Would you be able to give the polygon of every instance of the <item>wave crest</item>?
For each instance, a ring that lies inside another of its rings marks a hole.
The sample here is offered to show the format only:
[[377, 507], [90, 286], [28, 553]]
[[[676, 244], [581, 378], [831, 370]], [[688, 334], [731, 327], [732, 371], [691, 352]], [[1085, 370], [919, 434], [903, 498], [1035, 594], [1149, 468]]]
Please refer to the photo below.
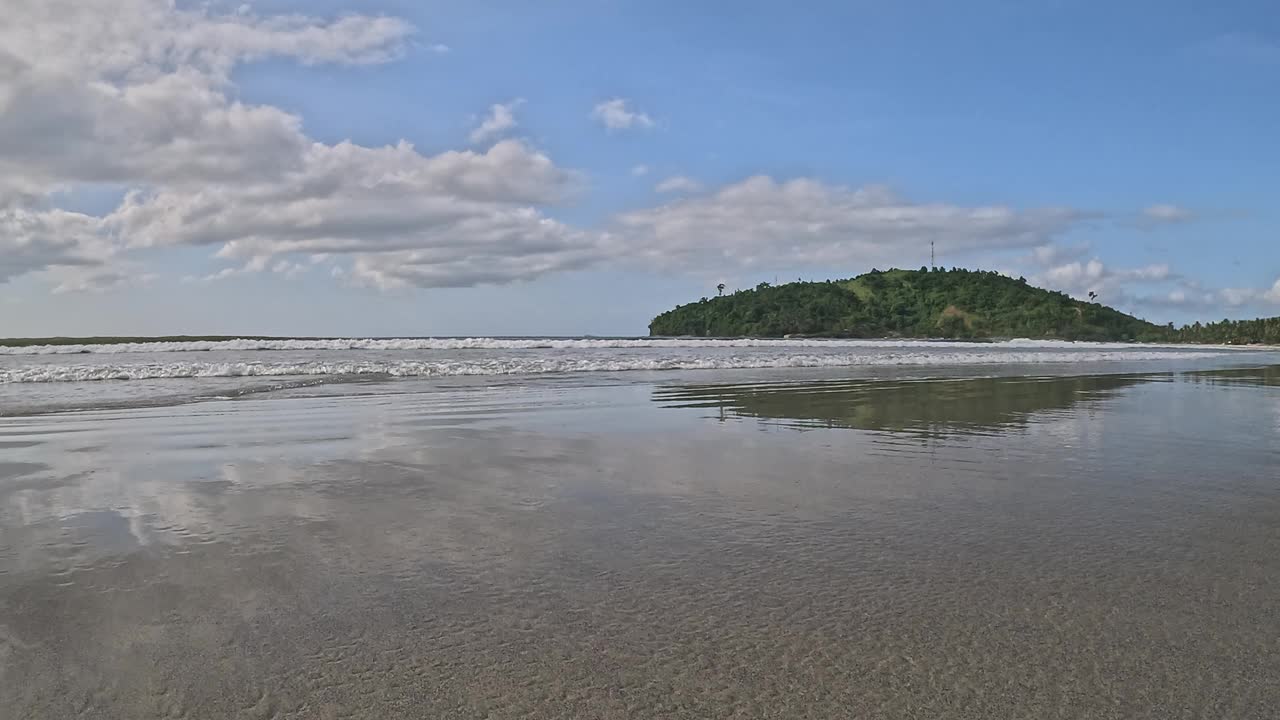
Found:
[[966, 351], [928, 351], [865, 353], [824, 353], [704, 355], [689, 354], [646, 357], [571, 356], [507, 357], [465, 359], [331, 362], [321, 360], [286, 362], [193, 362], [65, 365], [42, 364], [0, 368], [0, 383], [35, 383], [116, 381], [175, 378], [322, 376], [343, 377], [418, 377], [679, 370], [881, 366], [1027, 364], [1196, 359], [1217, 356], [1214, 352], [1176, 352], [1133, 349], [1129, 350], [1056, 352], [1046, 350], [986, 352], [971, 348]]

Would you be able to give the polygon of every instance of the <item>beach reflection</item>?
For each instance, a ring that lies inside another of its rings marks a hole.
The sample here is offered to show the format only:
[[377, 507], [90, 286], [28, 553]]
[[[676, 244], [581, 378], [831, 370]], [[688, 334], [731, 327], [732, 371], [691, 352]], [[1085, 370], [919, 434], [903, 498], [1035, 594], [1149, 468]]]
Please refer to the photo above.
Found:
[[655, 390], [654, 401], [667, 408], [706, 408], [719, 418], [752, 418], [798, 428], [836, 428], [928, 434], [987, 433], [1028, 425], [1036, 414], [1059, 414], [1081, 404], [1101, 402], [1139, 384], [1171, 380], [1171, 374], [1065, 377], [1008, 377], [885, 381], [868, 379], [771, 383], [661, 386]]
[[1265, 386], [1280, 387], [1280, 365], [1245, 368], [1230, 368], [1190, 372], [1186, 373], [1187, 378], [1194, 382], [1224, 385]]
[[[1278, 700], [1271, 623], [1280, 589], [1274, 473], [1280, 454], [1275, 393], [1186, 381], [1181, 374], [1101, 377], [787, 382], [692, 384], [475, 388], [447, 394], [265, 400], [0, 420], [0, 708], [2, 717], [552, 718], [693, 717], [1040, 717], [1051, 707], [1058, 717], [1183, 717], [1185, 707], [1218, 707], [1217, 717], [1269, 717]], [[880, 432], [761, 432], [757, 424], [860, 429]]]

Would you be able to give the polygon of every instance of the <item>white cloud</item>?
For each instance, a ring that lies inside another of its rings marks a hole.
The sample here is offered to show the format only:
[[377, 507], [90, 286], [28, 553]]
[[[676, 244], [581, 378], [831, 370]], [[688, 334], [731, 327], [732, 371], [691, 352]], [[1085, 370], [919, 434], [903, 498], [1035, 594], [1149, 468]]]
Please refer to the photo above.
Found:
[[109, 86], [90, 78], [44, 78], [34, 69], [12, 84], [15, 101], [0, 113], [0, 172], [23, 177], [47, 191], [77, 183], [187, 184], [233, 182], [245, 176], [266, 177], [292, 168], [310, 143], [300, 132], [300, 119], [274, 108], [232, 102], [210, 78], [186, 70], [123, 86]]
[[246, 267], [227, 267], [199, 278], [200, 282], [216, 282], [247, 273], [251, 271]]
[[1090, 292], [1097, 293], [1102, 301], [1114, 305], [1129, 302], [1134, 298], [1130, 288], [1135, 285], [1164, 283], [1182, 280], [1167, 264], [1154, 264], [1133, 268], [1111, 268], [1096, 257], [1084, 262], [1079, 260], [1050, 267], [1031, 278], [1032, 283], [1065, 292], [1076, 297], [1085, 298]]
[[[1280, 279], [1269, 288], [1205, 288], [1198, 282], [1174, 271], [1169, 265], [1161, 263], [1131, 268], [1113, 268], [1096, 257], [1086, 262], [1074, 261], [1050, 267], [1032, 276], [1029, 280], [1034, 284], [1063, 291], [1083, 300], [1090, 292], [1097, 292], [1099, 301], [1123, 309], [1175, 308], [1207, 313], [1251, 307], [1261, 310], [1280, 304]], [[1157, 288], [1170, 287], [1170, 289], [1152, 292], [1143, 288]]]
[[660, 182], [655, 186], [655, 190], [660, 193], [693, 193], [700, 192], [703, 188], [702, 184], [690, 178], [683, 176], [673, 176]]
[[1143, 209], [1140, 220], [1140, 224], [1147, 227], [1162, 225], [1177, 224], [1190, 222], [1196, 219], [1196, 214], [1186, 208], [1172, 204], [1154, 204]]
[[530, 280], [552, 272], [580, 269], [598, 263], [605, 255], [595, 235], [573, 229], [556, 221], [541, 217], [531, 210], [518, 210], [503, 218], [486, 217], [480, 226], [466, 228], [470, 244], [464, 253], [447, 246], [418, 248], [378, 253], [356, 253], [349, 276], [353, 282], [385, 289], [408, 287], [462, 287]]
[[[593, 255], [594, 237], [550, 220], [532, 205], [556, 202], [571, 187], [573, 175], [555, 166], [550, 159], [516, 140], [505, 140], [483, 153], [465, 151], [425, 157], [406, 144], [382, 148], [366, 148], [347, 143], [332, 146], [314, 145], [300, 169], [280, 182], [254, 183], [205, 189], [202, 193], [165, 192], [132, 194], [104, 222], [134, 245], [147, 247], [172, 244], [222, 246], [217, 255], [225, 259], [261, 263], [286, 255], [315, 254], [354, 255], [356, 273], [385, 288], [406, 283], [453, 286], [524, 279], [543, 272], [580, 266], [584, 256]], [[200, 223], [184, 222], [184, 218], [201, 217]]]
[[[209, 186], [197, 193], [182, 188], [132, 192], [103, 222], [135, 247], [187, 244], [241, 243], [318, 252], [337, 252], [399, 242], [416, 230], [448, 228], [472, 217], [515, 207], [553, 203], [564, 197], [575, 177], [545, 156], [517, 140], [503, 140], [484, 152], [452, 151], [433, 156], [422, 156], [408, 142], [374, 149], [345, 142], [332, 146], [316, 143], [300, 158], [297, 169], [280, 177]], [[311, 246], [338, 246], [334, 249], [306, 249]]]
[[112, 183], [137, 187], [185, 187], [196, 193], [205, 185], [238, 182], [247, 177], [270, 177], [292, 170], [312, 142], [300, 133], [300, 120], [277, 108], [247, 105], [228, 97], [230, 72], [236, 63], [274, 55], [292, 57], [303, 62], [370, 63], [395, 57], [412, 29], [399, 20], [351, 15], [331, 22], [296, 16], [261, 18], [249, 12], [216, 14], [206, 8], [177, 9], [164, 0], [125, 0], [115, 3], [75, 2], [68, 0], [16, 0], [5, 5], [5, 22], [0, 24], [0, 179], [0, 208], [8, 208], [0, 222], [7, 227], [0, 280], [49, 267], [102, 264], [119, 249], [118, 238], [97, 218], [48, 208], [49, 194], [85, 183]]
[[26, 273], [55, 268], [76, 268], [101, 267], [116, 253], [113, 244], [101, 235], [99, 219], [87, 215], [60, 210], [33, 210], [21, 208], [0, 210], [0, 283]]
[[936, 239], [939, 251], [949, 258], [979, 251], [1030, 249], [1047, 243], [1087, 217], [1079, 212], [1054, 208], [1021, 211], [1002, 206], [971, 207], [911, 202], [878, 185], [853, 189], [802, 179], [781, 182], [766, 176], [755, 176], [708, 194], [622, 215], [617, 222], [636, 253], [658, 263], [682, 267], [717, 267], [727, 264], [749, 267], [824, 265], [836, 273], [885, 264], [922, 265], [929, 258], [929, 242]]
[[631, 108], [630, 103], [627, 99], [619, 98], [615, 98], [598, 103], [593, 109], [591, 116], [610, 130], [645, 129], [654, 127], [655, 123], [649, 115]]
[[1133, 303], [1140, 306], [1170, 307], [1204, 313], [1219, 313], [1229, 311], [1236, 311], [1246, 307], [1253, 307], [1261, 311], [1267, 311], [1271, 305], [1280, 305], [1280, 290], [1274, 286], [1270, 289], [1246, 288], [1202, 289], [1192, 283], [1183, 283], [1167, 293], [1151, 296], [1139, 296], [1132, 299]]
[[278, 260], [271, 268], [271, 272], [283, 275], [287, 278], [293, 278], [308, 271], [309, 265], [299, 262], [292, 262], [285, 260]]
[[1037, 265], [1044, 267], [1050, 267], [1067, 263], [1081, 258], [1089, 252], [1089, 247], [1085, 245], [1073, 245], [1047, 244], [1033, 248], [1031, 258]]
[[450, 46], [442, 43], [438, 43], [430, 46], [430, 49], [433, 53], [441, 55], [448, 54], [451, 50]]
[[650, 168], [644, 164], [639, 164], [632, 167], [631, 172], [633, 176], [639, 177], [647, 175], [650, 171]]
[[[334, 254], [356, 280], [386, 286], [401, 284], [456, 285], [517, 280], [581, 264], [596, 256], [599, 238], [551, 221], [539, 208], [564, 198], [575, 178], [542, 153], [518, 141], [502, 140], [484, 152], [451, 151], [428, 157], [404, 142], [384, 147], [319, 143], [303, 134], [301, 119], [277, 108], [237, 101], [231, 79], [236, 64], [274, 55], [302, 61], [364, 64], [398, 57], [412, 28], [400, 20], [353, 15], [330, 21], [297, 16], [260, 17], [249, 10], [220, 14], [208, 6], [182, 10], [166, 0], [127, 0], [115, 4], [38, 0], [17, 0], [0, 29], [0, 211], [0, 280], [53, 268], [96, 267], [60, 284], [65, 290], [106, 287], [123, 277], [120, 256], [138, 248], [184, 245], [217, 245], [217, 256], [242, 265], [210, 273], [218, 277], [270, 269], [285, 275], [301, 272], [293, 255]], [[118, 208], [100, 217], [49, 209], [50, 194], [88, 183], [109, 183], [129, 189]], [[476, 136], [488, 139], [514, 126], [514, 103], [496, 106]]]
[[1078, 260], [1065, 264], [1053, 266], [1037, 276], [1034, 281], [1075, 296], [1084, 296], [1096, 291], [1099, 295], [1112, 295], [1112, 301], [1116, 301], [1116, 296], [1125, 296], [1124, 287], [1130, 283], [1154, 283], [1170, 281], [1177, 277], [1167, 264], [1144, 265], [1139, 268], [1111, 268], [1096, 258], [1083, 263]]
[[1077, 261], [1053, 267], [1047, 270], [1035, 279], [1055, 289], [1060, 289], [1073, 294], [1098, 290], [1101, 283], [1109, 274], [1102, 262], [1095, 258], [1083, 263]]
[[1256, 289], [1246, 288], [1225, 288], [1219, 292], [1219, 297], [1227, 304], [1231, 306], [1238, 306], [1253, 302], [1260, 298], [1262, 293]]
[[[1027, 258], [1035, 268], [1027, 277], [1032, 284], [1064, 292], [1079, 299], [1087, 299], [1090, 292], [1097, 293], [1097, 301], [1128, 311], [1156, 310], [1174, 308], [1184, 311], [1220, 312], [1226, 309], [1272, 302], [1280, 303], [1280, 289], [1269, 291], [1254, 289], [1211, 289], [1202, 287], [1197, 281], [1175, 271], [1166, 262], [1127, 268], [1114, 267], [1095, 257], [1085, 261], [1089, 246], [1051, 243], [1033, 249]], [[1275, 292], [1273, 299], [1267, 299], [1270, 292]]]
[[1271, 303], [1280, 304], [1280, 279], [1279, 277], [1269, 290], [1264, 293], [1263, 299]]
[[515, 108], [521, 105], [525, 100], [519, 98], [504, 104], [498, 103], [491, 106], [489, 114], [484, 118], [480, 125], [471, 132], [469, 137], [471, 144], [481, 144], [499, 136], [516, 127], [517, 123], [514, 114]]
[[381, 63], [399, 56], [414, 28], [397, 18], [351, 14], [328, 22], [300, 15], [259, 16], [251, 12], [219, 13], [207, 5], [176, 6], [169, 0], [118, 0], [109, 3], [74, 0], [12, 0], [6, 3], [6, 23], [0, 31], [1, 45], [11, 56], [30, 62], [42, 71], [75, 77], [86, 75], [132, 82], [188, 68], [225, 77], [235, 64], [272, 56], [291, 57], [308, 64], [332, 62], [351, 64]]
[[1216, 295], [1217, 300], [1231, 307], [1238, 307], [1248, 305], [1260, 305], [1265, 304], [1280, 305], [1280, 278], [1269, 288], [1262, 289], [1254, 288], [1227, 288], [1219, 291]]

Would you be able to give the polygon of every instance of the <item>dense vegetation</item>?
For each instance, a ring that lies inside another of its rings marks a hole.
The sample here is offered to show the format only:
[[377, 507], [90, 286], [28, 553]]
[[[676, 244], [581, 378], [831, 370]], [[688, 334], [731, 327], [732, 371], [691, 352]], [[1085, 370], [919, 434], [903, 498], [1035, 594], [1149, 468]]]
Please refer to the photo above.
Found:
[[1204, 324], [1197, 322], [1172, 331], [1170, 335], [1172, 340], [1178, 342], [1224, 344], [1259, 344], [1280, 345], [1280, 317], [1234, 321], [1225, 319], [1219, 322]]
[[791, 283], [774, 287], [765, 282], [753, 289], [683, 305], [656, 317], [650, 325], [650, 335], [677, 336], [778, 336], [979, 338], [1016, 337], [1111, 341], [1280, 342], [1280, 319], [1189, 326], [1180, 330], [1147, 322], [1101, 304], [1076, 300], [1063, 293], [1030, 286], [1023, 278], [1014, 279], [995, 272], [922, 268], [918, 271], [903, 270], [873, 271], [850, 280]]

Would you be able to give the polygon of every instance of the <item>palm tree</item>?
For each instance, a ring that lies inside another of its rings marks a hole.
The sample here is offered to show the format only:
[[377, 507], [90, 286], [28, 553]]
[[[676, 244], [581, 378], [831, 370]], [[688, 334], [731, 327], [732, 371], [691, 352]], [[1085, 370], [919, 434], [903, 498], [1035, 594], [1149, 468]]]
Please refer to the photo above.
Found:
[[717, 286], [718, 296], [722, 296], [726, 286], [725, 285], [724, 283], [719, 283]]

